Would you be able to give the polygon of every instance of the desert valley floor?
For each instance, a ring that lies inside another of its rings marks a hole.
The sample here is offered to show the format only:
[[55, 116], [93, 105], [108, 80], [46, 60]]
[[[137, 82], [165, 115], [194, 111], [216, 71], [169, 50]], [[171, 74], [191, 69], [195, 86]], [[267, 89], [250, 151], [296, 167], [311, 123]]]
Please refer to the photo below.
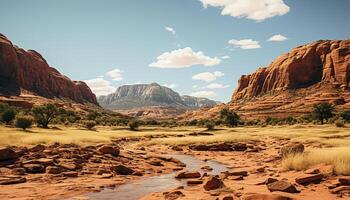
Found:
[[[305, 125], [230, 128], [218, 127], [212, 131], [207, 131], [203, 128], [187, 127], [161, 128], [163, 127], [143, 127], [138, 131], [131, 131], [123, 127], [97, 127], [95, 132], [78, 128], [61, 126], [49, 129], [33, 128], [27, 132], [3, 126], [0, 127], [1, 137], [0, 146], [11, 144], [20, 157], [10, 165], [2, 162], [0, 166], [0, 199], [151, 199], [282, 199], [349, 199], [349, 188], [350, 176], [343, 176], [350, 173], [349, 157], [350, 127], [336, 128], [332, 125]], [[290, 146], [297, 151], [301, 143], [305, 149], [303, 153], [282, 160], [280, 152], [283, 146]], [[2, 147], [0, 156], [6, 156]]]

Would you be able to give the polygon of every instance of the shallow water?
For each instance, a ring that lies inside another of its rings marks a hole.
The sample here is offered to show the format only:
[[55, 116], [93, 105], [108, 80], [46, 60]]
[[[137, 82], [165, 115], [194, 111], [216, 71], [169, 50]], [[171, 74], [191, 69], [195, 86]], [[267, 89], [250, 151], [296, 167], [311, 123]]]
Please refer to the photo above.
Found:
[[[162, 191], [180, 186], [186, 186], [186, 180], [178, 180], [174, 178], [175, 172], [174, 173], [161, 175], [160, 176], [148, 177], [131, 183], [125, 184], [118, 186], [114, 189], [105, 189], [100, 192], [96, 193], [91, 193], [86, 196], [92, 200], [108, 200], [112, 199], [125, 200], [136, 200], [148, 194]], [[186, 170], [195, 170], [203, 173], [205, 172], [199, 169], [203, 165], [207, 165], [213, 168], [214, 170], [206, 173], [215, 175], [227, 170], [226, 166], [218, 162], [214, 161], [209, 161], [205, 162], [198, 159], [192, 156], [188, 155], [170, 155], [168, 156], [176, 158], [186, 164]]]

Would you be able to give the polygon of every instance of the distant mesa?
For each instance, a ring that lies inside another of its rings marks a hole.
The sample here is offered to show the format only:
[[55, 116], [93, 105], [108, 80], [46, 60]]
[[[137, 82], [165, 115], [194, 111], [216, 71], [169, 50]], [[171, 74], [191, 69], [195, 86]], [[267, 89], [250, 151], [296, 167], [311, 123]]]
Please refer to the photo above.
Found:
[[243, 118], [252, 119], [272, 117], [281, 118], [291, 116], [300, 116], [309, 113], [312, 109], [314, 105], [323, 102], [328, 102], [334, 104], [338, 110], [350, 109], [350, 39], [345, 40], [321, 40], [292, 49], [291, 51], [280, 56], [272, 62], [269, 66], [257, 69], [254, 73], [247, 75], [243, 75], [238, 82], [238, 86], [232, 95], [231, 102], [226, 105], [221, 104], [212, 108], [189, 112], [179, 118], [188, 120], [193, 119], [205, 119], [217, 117], [220, 110], [225, 107], [237, 111]]
[[[189, 96], [188, 95], [180, 96], [180, 94], [167, 87], [155, 83], [147, 84], [124, 85], [117, 88], [116, 92], [113, 93], [106, 96], [100, 96], [98, 99], [99, 104], [104, 108], [120, 112], [126, 114], [128, 113], [141, 118], [144, 114], [160, 117], [164, 114], [171, 114], [172, 116], [183, 113], [188, 110], [206, 107], [212, 107], [218, 104], [217, 102], [206, 98], [201, 98]], [[158, 111], [163, 109], [168, 111]], [[153, 110], [158, 110], [157, 112]]]
[[25, 94], [29, 94], [32, 96], [37, 96], [52, 99], [59, 99], [65, 101], [70, 101], [81, 104], [88, 103], [98, 105], [96, 97], [85, 83], [80, 81], [73, 81], [59, 72], [54, 68], [49, 66], [46, 60], [37, 52], [33, 50], [29, 50], [27, 51], [12, 44], [13, 43], [2, 34], [0, 34], [0, 96], [4, 97], [8, 97], [12, 96], [19, 97]]

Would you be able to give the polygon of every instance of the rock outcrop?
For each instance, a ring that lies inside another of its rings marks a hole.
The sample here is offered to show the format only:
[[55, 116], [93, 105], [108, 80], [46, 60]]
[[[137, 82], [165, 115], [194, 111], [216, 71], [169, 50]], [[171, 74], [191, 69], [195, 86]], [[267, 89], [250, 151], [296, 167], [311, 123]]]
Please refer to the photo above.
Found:
[[249, 75], [243, 75], [238, 82], [238, 86], [232, 97], [232, 101], [243, 100], [247, 100], [257, 96], [273, 92], [305, 88], [320, 82], [333, 83], [338, 85], [342, 88], [348, 88], [350, 80], [350, 39], [346, 40], [322, 40], [306, 45], [295, 48], [290, 52], [282, 55], [265, 68], [260, 68], [255, 72]]
[[97, 105], [97, 101], [95, 96], [90, 89], [84, 82], [78, 81], [73, 81], [59, 72], [54, 68], [50, 67], [46, 60], [37, 52], [33, 50], [29, 50], [27, 51], [12, 44], [12, 42], [0, 33], [0, 94], [4, 95], [19, 96], [23, 90], [27, 91], [36, 95], [52, 99], [52, 98], [69, 99], [75, 102], [80, 103], [90, 102]]
[[113, 110], [129, 110], [137, 108], [154, 107], [170, 107], [181, 108], [186, 110], [191, 109], [205, 107], [211, 107], [217, 104], [216, 102], [205, 98], [200, 98], [188, 96], [180, 96], [180, 94], [167, 87], [163, 86], [156, 83], [146, 84], [124, 85], [118, 88], [115, 93], [110, 94], [106, 96], [102, 96], [98, 98], [98, 101], [102, 107]]

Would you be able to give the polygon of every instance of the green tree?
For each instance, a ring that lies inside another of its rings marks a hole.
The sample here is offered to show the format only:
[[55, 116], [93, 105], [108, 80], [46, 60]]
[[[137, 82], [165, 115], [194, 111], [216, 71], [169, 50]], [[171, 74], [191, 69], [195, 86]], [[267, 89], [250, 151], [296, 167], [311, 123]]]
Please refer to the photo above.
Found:
[[10, 124], [14, 119], [16, 115], [16, 113], [13, 109], [9, 109], [5, 111], [1, 114], [1, 121], [7, 124]]
[[347, 111], [344, 111], [340, 113], [340, 117], [344, 120], [348, 122], [350, 122], [350, 110], [345, 110]]
[[330, 118], [334, 116], [335, 107], [332, 104], [328, 103], [322, 103], [315, 105], [313, 109], [312, 114], [313, 118], [318, 121], [322, 123], [320, 124], [324, 124], [324, 121], [329, 119]]
[[33, 117], [28, 115], [18, 115], [16, 118], [16, 127], [21, 128], [24, 130], [27, 130], [25, 129], [30, 128], [33, 122]]
[[234, 127], [238, 126], [238, 125], [240, 121], [240, 117], [237, 113], [226, 108], [225, 108], [220, 111], [220, 117], [226, 125], [230, 127]]
[[212, 121], [208, 121], [207, 123], [206, 121], [205, 127], [206, 127], [208, 131], [210, 131], [214, 130], [215, 126], [215, 123]]
[[41, 106], [35, 107], [32, 110], [32, 111], [34, 115], [34, 118], [38, 125], [44, 128], [47, 128], [49, 124], [58, 114], [58, 110], [56, 106], [52, 104], [46, 104]]

